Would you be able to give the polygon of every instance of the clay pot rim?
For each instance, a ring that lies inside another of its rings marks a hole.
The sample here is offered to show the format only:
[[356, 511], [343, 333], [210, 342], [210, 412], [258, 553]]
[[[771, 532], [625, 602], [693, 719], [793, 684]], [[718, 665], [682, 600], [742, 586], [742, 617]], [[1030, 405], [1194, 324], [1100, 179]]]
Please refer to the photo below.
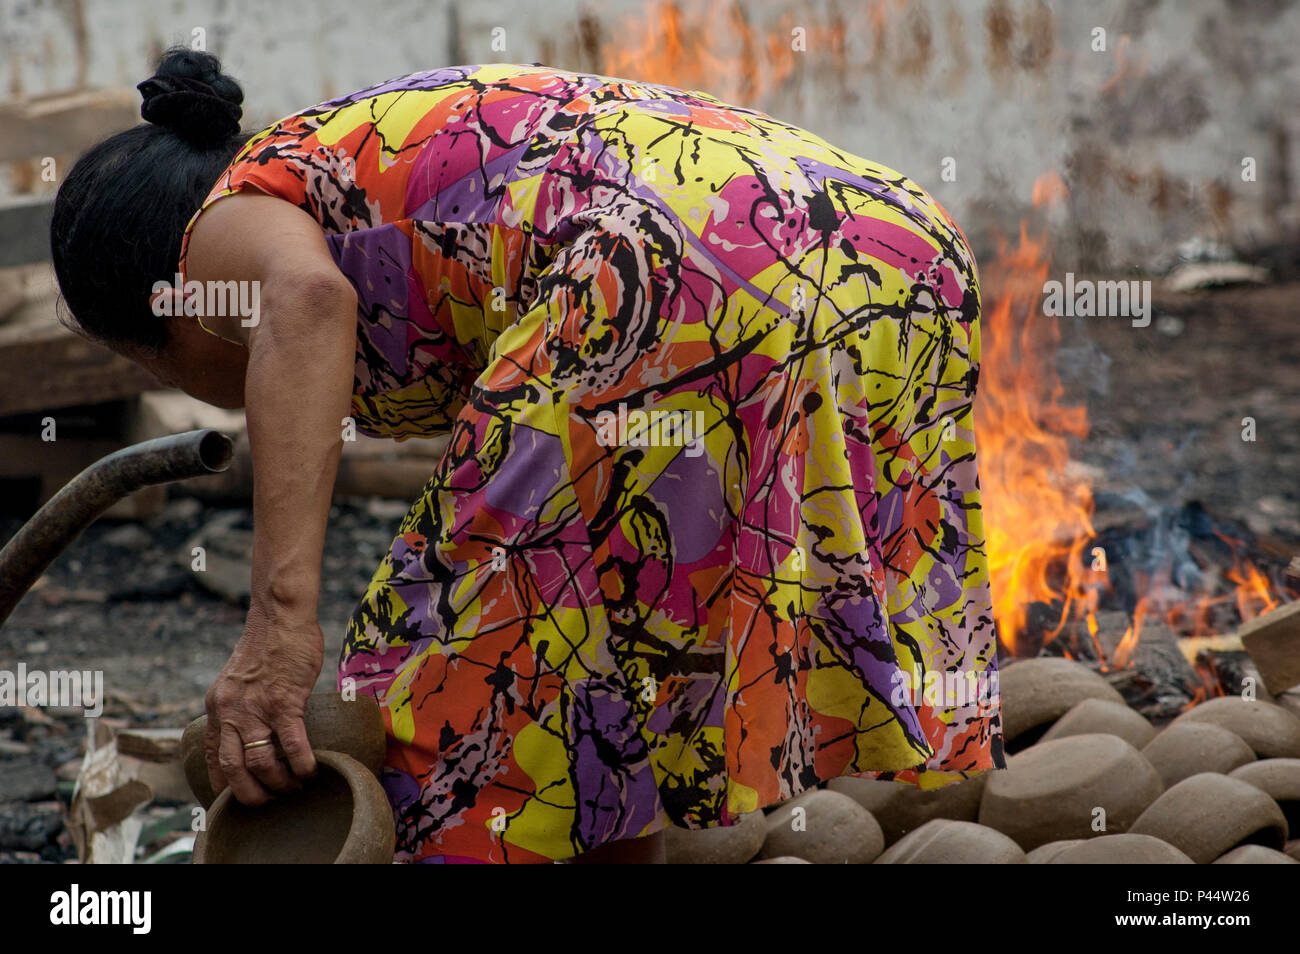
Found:
[[[391, 816], [391, 808], [385, 794], [381, 807], [374, 796], [376, 788], [382, 795], [384, 791], [372, 773], [359, 761], [345, 753], [318, 749], [314, 753], [318, 766], [318, 775], [322, 767], [341, 776], [347, 784], [352, 801], [351, 822], [348, 833], [333, 863], [342, 863], [337, 859], [367, 855], [362, 842], [365, 837], [365, 817], [381, 811]], [[193, 864], [220, 863], [207, 861], [208, 843], [235, 796], [232, 789], [227, 785], [207, 810], [206, 825], [196, 838], [192, 860]]]

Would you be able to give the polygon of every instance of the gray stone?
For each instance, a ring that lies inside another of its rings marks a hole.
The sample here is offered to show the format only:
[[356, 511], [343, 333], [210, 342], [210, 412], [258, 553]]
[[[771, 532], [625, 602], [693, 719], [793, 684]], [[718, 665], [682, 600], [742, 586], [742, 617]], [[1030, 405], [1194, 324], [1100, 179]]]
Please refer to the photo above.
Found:
[[38, 851], [55, 840], [64, 827], [65, 822], [61, 805], [57, 802], [19, 802], [0, 804], [0, 850]]
[[[254, 531], [235, 526], [245, 515], [235, 512], [216, 517], [186, 543], [178, 558], [198, 583], [211, 592], [234, 604], [245, 604], [251, 599], [251, 574]], [[195, 567], [195, 547], [202, 547], [201, 569]]]
[[135, 551], [147, 548], [152, 544], [152, 537], [138, 525], [134, 523], [127, 523], [105, 533], [100, 539], [103, 544], [124, 550]]
[[31, 758], [17, 758], [0, 762], [0, 802], [11, 802], [34, 801], [52, 797], [56, 794], [57, 782], [54, 772], [44, 764]]

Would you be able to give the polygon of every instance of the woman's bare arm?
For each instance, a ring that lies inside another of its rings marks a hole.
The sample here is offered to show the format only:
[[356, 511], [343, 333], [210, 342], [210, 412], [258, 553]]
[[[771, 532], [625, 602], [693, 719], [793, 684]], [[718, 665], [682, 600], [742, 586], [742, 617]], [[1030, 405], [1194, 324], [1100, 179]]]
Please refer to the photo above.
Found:
[[302, 210], [271, 196], [240, 194], [216, 202], [196, 224], [188, 255], [186, 280], [255, 282], [260, 306], [257, 324], [244, 328], [238, 316], [204, 318], [209, 328], [246, 343], [249, 351], [244, 396], [254, 475], [254, 542], [251, 604], [244, 636], [209, 693], [209, 768], [217, 792], [228, 782], [241, 802], [255, 805], [296, 784], [270, 745], [244, 749], [244, 744], [276, 736], [295, 776], [312, 774], [315, 764], [302, 722], [307, 699], [321, 670], [323, 642], [316, 616], [325, 528], [342, 445], [343, 419], [349, 413], [355, 360], [357, 308], [355, 290], [333, 263], [319, 225]]

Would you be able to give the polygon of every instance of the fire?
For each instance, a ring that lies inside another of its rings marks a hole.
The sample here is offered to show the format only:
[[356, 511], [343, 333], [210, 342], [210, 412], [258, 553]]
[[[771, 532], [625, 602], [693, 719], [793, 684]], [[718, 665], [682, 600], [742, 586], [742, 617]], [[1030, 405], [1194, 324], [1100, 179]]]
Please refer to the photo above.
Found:
[[650, 4], [643, 17], [631, 17], [619, 25], [616, 36], [601, 46], [601, 69], [606, 75], [635, 78], [685, 89], [698, 89], [745, 106], [783, 87], [795, 72], [807, 50], [817, 50], [838, 69], [843, 70], [845, 37], [843, 23], [833, 16], [825, 25], [785, 12], [766, 29], [750, 24], [745, 5], [737, 0], [712, 0], [708, 2], [681, 4], [667, 0]]
[[1127, 34], [1122, 34], [1115, 48], [1116, 70], [1101, 87], [1100, 92], [1102, 96], [1114, 96], [1127, 81], [1146, 75], [1150, 62], [1149, 53], [1144, 50], [1139, 58], [1134, 59], [1130, 54], [1133, 39]]
[[1138, 600], [1131, 623], [1126, 629], [1125, 633], [1117, 647], [1113, 657], [1110, 661], [1110, 667], [1114, 669], [1123, 669], [1129, 665], [1139, 641], [1143, 622], [1147, 614], [1149, 601], [1147, 597], [1143, 597]]
[[[1072, 612], [1090, 620], [1090, 631], [1096, 632], [1092, 615], [1105, 574], [1104, 561], [1085, 564], [1084, 551], [1093, 534], [1091, 485], [1072, 471], [1069, 437], [1086, 438], [1088, 427], [1085, 407], [1063, 403], [1064, 390], [1053, 365], [1059, 334], [1057, 323], [1041, 316], [1041, 291], [1049, 270], [1043, 238], [1030, 239], [1024, 221], [1016, 248], [1003, 244], [995, 261], [982, 268], [986, 306], [981, 333], [982, 365], [976, 411], [976, 433], [995, 618], [1003, 644], [1013, 652], [1025, 628], [1028, 608], [1033, 602], [1063, 602], [1062, 626]], [[1049, 173], [1035, 184], [1034, 195], [1039, 205], [1064, 198], [1065, 188], [1059, 177]], [[1062, 590], [1051, 584], [1052, 571], [1064, 562], [1068, 569], [1068, 582]]]
[[1060, 176], [1054, 172], [1049, 172], [1041, 175], [1036, 179], [1033, 185], [1031, 196], [1034, 207], [1039, 208], [1045, 205], [1052, 205], [1065, 199], [1068, 195], [1068, 190]]
[[1268, 578], [1249, 560], [1234, 560], [1234, 567], [1225, 576], [1238, 586], [1234, 595], [1239, 614], [1243, 622], [1253, 618], [1280, 605], [1273, 593], [1272, 586]]
[[[1004, 647], [1014, 653], [1022, 649], [1030, 605], [1037, 603], [1060, 605], [1060, 617], [1043, 638], [1048, 643], [1072, 622], [1082, 622], [1094, 656], [1112, 670], [1131, 666], [1145, 620], [1151, 613], [1163, 617], [1175, 632], [1199, 636], [1213, 631], [1214, 609], [1232, 601], [1242, 622], [1277, 606], [1286, 593], [1244, 555], [1244, 542], [1218, 534], [1232, 551], [1233, 566], [1224, 577], [1236, 587], [1231, 595], [1180, 594], [1166, 568], [1137, 577], [1139, 598], [1129, 625], [1109, 661], [1101, 648], [1095, 611], [1110, 582], [1104, 551], [1094, 546], [1092, 485], [1072, 464], [1069, 439], [1088, 436], [1087, 408], [1067, 403], [1053, 363], [1060, 333], [1058, 323], [1041, 315], [1041, 289], [1049, 271], [1043, 238], [1030, 238], [1023, 220], [1018, 245], [1003, 243], [996, 258], [983, 268], [985, 309], [981, 338], [983, 352], [979, 396], [976, 402], [976, 432], [995, 618]], [[1036, 180], [1031, 194], [1036, 208], [1062, 201], [1069, 194], [1061, 177], [1049, 171]]]

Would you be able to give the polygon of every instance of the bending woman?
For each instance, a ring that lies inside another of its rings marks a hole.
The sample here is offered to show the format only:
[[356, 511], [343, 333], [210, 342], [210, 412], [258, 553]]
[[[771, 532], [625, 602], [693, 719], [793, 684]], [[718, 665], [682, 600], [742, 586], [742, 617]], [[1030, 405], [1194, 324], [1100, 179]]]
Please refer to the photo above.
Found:
[[[253, 596], [243, 637], [207, 696], [213, 785], [257, 805], [314, 769], [301, 717], [324, 655], [316, 613], [323, 540], [334, 476], [348, 422], [364, 434], [403, 440], [450, 432], [450, 443], [351, 617], [339, 665], [339, 684], [379, 699], [390, 739], [384, 781], [398, 823], [398, 860], [524, 862], [654, 855], [662, 829], [716, 827], [845, 773], [875, 775], [929, 788], [1003, 765], [998, 700], [921, 692], [927, 675], [988, 680], [997, 665], [971, 417], [979, 364], [979, 293], [975, 263], [957, 224], [914, 182], [793, 126], [693, 91], [533, 66], [463, 66], [409, 75], [301, 111], [249, 136], [239, 131], [241, 91], [209, 54], [171, 51], [142, 89], [144, 124], [103, 142], [78, 163], [59, 192], [52, 233], [56, 277], [80, 328], [197, 398], [227, 408], [245, 407], [255, 468]], [[260, 290], [258, 316], [203, 313], [184, 286], [235, 281]]]

